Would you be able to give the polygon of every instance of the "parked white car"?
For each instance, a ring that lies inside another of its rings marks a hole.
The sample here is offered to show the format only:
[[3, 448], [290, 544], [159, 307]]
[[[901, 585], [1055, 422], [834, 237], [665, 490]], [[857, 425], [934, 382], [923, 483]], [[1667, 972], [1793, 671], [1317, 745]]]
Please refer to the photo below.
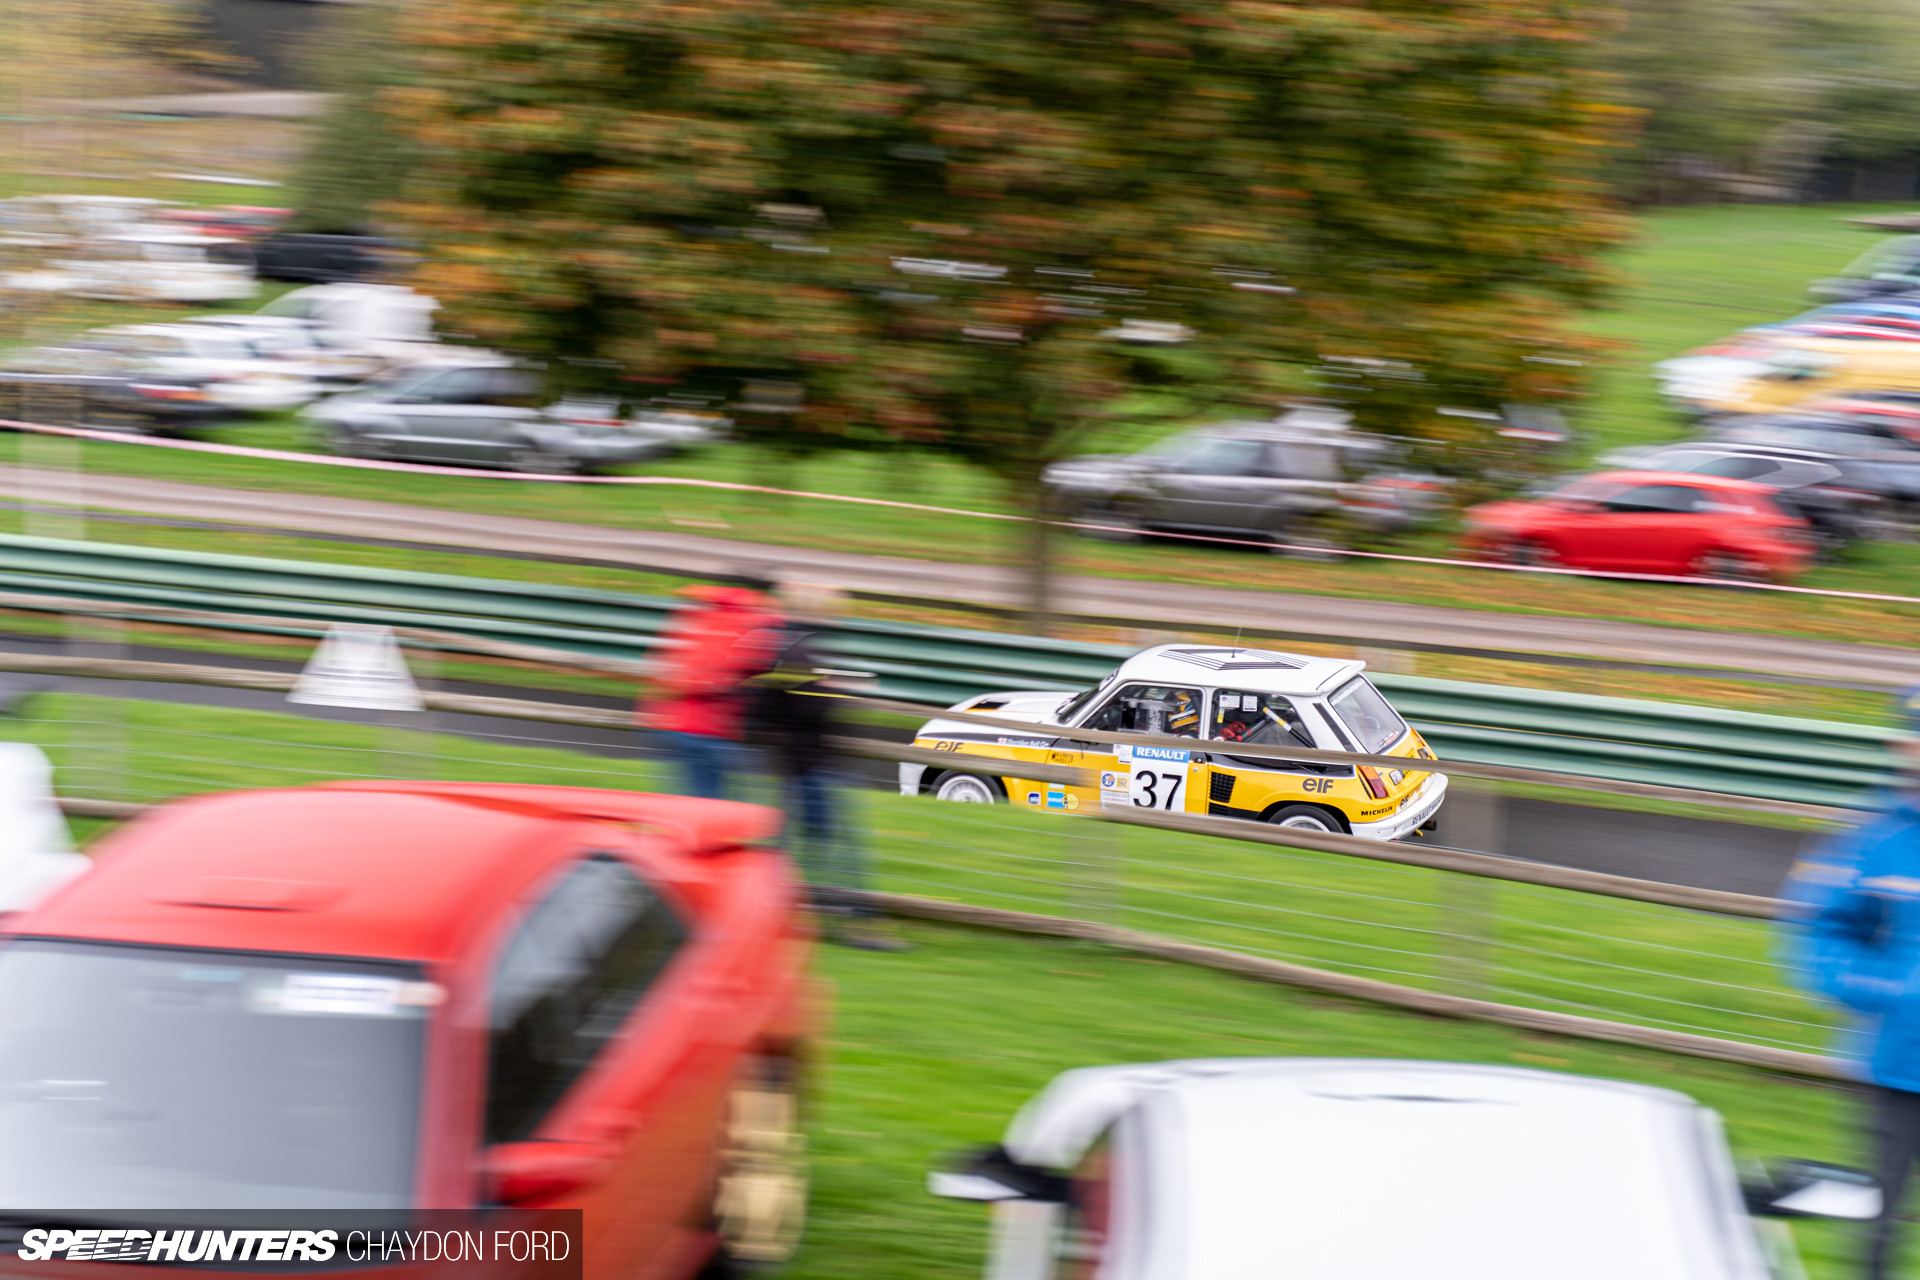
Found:
[[149, 362], [156, 371], [203, 379], [208, 400], [232, 409], [267, 410], [297, 407], [318, 398], [323, 389], [310, 364], [259, 351], [240, 334], [224, 332], [216, 326], [188, 323], [119, 326], [97, 331], [88, 338]]
[[358, 383], [380, 372], [385, 366], [381, 360], [358, 350], [333, 345], [323, 327], [318, 322], [271, 315], [227, 313], [193, 317], [185, 323], [207, 326], [244, 344], [260, 358], [278, 361], [289, 369], [297, 368], [317, 382], [344, 385]]
[[256, 314], [308, 322], [329, 349], [375, 358], [385, 370], [448, 359], [464, 363], [475, 355], [471, 350], [438, 344], [431, 320], [440, 303], [435, 299], [399, 285], [360, 283], [337, 283], [294, 289], [263, 306]]
[[0, 741], [0, 912], [23, 910], [92, 866], [89, 858], [72, 850], [67, 827], [54, 795], [52, 766], [38, 746]]
[[1880, 1193], [1866, 1176], [1826, 1166], [1796, 1165], [1789, 1179], [1742, 1191], [1716, 1113], [1675, 1091], [1591, 1078], [1500, 1066], [1397, 1060], [1251, 1058], [1086, 1068], [1063, 1073], [1016, 1116], [1001, 1146], [977, 1154], [963, 1172], [931, 1174], [934, 1194], [995, 1203], [988, 1280], [1764, 1280], [1800, 1275], [1788, 1234], [1753, 1215], [1877, 1217]]

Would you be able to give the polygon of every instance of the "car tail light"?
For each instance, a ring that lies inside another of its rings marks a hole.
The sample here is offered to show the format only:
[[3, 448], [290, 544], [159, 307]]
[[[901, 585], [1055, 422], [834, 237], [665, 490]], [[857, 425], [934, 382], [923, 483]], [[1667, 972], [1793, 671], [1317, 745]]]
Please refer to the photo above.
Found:
[[1389, 794], [1389, 789], [1376, 769], [1365, 766], [1357, 766], [1357, 773], [1365, 784], [1370, 795], [1376, 799], [1386, 799]]
[[192, 401], [205, 399], [205, 391], [197, 387], [154, 384], [129, 384], [131, 390], [140, 395], [154, 399], [176, 401]]

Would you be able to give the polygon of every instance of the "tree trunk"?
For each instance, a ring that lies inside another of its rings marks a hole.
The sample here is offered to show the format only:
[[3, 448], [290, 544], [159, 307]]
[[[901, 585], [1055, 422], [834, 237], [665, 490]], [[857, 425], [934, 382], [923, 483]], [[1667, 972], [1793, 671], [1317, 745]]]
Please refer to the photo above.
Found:
[[1024, 485], [1028, 517], [1021, 527], [1025, 532], [1019, 567], [1022, 575], [1027, 623], [1032, 634], [1046, 637], [1052, 630], [1052, 593], [1054, 529], [1045, 488], [1035, 476]]

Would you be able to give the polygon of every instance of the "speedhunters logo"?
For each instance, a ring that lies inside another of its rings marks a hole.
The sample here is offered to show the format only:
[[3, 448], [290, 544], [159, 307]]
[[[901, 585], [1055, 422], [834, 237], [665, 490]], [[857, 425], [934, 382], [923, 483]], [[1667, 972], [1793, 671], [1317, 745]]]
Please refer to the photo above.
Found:
[[151, 1231], [144, 1229], [106, 1229], [56, 1230], [31, 1229], [24, 1233], [19, 1258], [34, 1261], [64, 1256], [69, 1261], [252, 1261], [331, 1261], [340, 1233], [333, 1230], [200, 1230]]
[[404, 1266], [422, 1277], [439, 1267], [457, 1267], [463, 1277], [480, 1273], [505, 1280], [578, 1280], [582, 1272], [580, 1211], [499, 1209], [479, 1212], [354, 1213], [246, 1211], [223, 1215], [161, 1211], [112, 1215], [121, 1222], [143, 1225], [81, 1226], [74, 1218], [100, 1220], [105, 1214], [46, 1214], [50, 1224], [7, 1233], [8, 1251], [24, 1262], [111, 1262], [277, 1275]]

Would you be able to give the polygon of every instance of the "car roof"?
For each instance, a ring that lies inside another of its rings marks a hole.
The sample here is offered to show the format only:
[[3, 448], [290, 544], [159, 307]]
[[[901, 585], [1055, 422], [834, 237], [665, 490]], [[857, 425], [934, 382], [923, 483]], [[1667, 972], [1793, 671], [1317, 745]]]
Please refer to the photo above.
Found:
[[1757, 495], [1771, 494], [1770, 487], [1750, 481], [1693, 473], [1635, 469], [1621, 469], [1611, 471], [1597, 472], [1586, 478], [1593, 481], [1633, 484], [1677, 484]]
[[168, 804], [104, 840], [93, 870], [7, 926], [14, 934], [242, 950], [433, 961], [451, 959], [467, 929], [522, 883], [533, 867], [592, 839], [595, 822], [644, 823], [686, 852], [768, 839], [778, 816], [755, 805], [579, 788], [443, 783], [343, 784], [216, 794]]
[[1114, 674], [1113, 683], [1136, 682], [1179, 685], [1194, 684], [1267, 693], [1306, 695], [1326, 690], [1362, 672], [1365, 662], [1297, 654], [1251, 647], [1201, 643], [1161, 644], [1144, 650], [1123, 662]]
[[1114, 1199], [1144, 1215], [1118, 1223], [1116, 1242], [1136, 1280], [1234, 1280], [1255, 1274], [1393, 1280], [1415, 1275], [1483, 1280], [1618, 1280], [1758, 1280], [1767, 1275], [1740, 1204], [1715, 1116], [1678, 1092], [1572, 1075], [1475, 1064], [1356, 1059], [1226, 1059], [1068, 1072], [1022, 1112], [1006, 1142], [1017, 1159], [1069, 1168], [1077, 1154], [1045, 1142], [1068, 1131], [1076, 1104], [1086, 1111], [1073, 1138], [1082, 1152], [1115, 1119], [1123, 1164]]

